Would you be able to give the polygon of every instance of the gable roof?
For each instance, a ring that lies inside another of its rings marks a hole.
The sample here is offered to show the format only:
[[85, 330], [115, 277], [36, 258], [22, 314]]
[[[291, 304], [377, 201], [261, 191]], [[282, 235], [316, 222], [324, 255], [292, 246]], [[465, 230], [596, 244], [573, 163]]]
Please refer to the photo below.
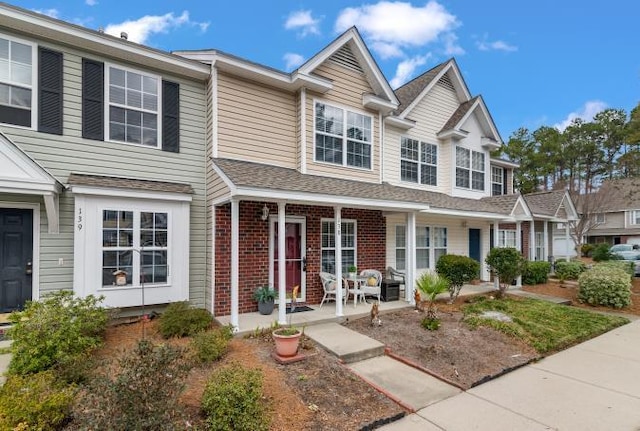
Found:
[[475, 102], [478, 100], [479, 96], [476, 96], [471, 99], [459, 105], [459, 106], [442, 128], [439, 133], [453, 129], [458, 129], [461, 125], [462, 121], [467, 115], [472, 108]]
[[[594, 206], [603, 207], [604, 212], [611, 212], [640, 209], [640, 178], [623, 178], [625, 179], [606, 180], [597, 192], [595, 192], [597, 201]], [[582, 194], [575, 197], [576, 205], [582, 213], [584, 204], [585, 195]]]
[[402, 113], [434, 79], [446, 65], [447, 61], [438, 65], [427, 71], [410, 81], [395, 90], [395, 93], [400, 103], [396, 111], [396, 114]]
[[[577, 217], [577, 213], [574, 205], [568, 193], [563, 190], [550, 191], [536, 192], [524, 195], [525, 200], [535, 216], [565, 219], [573, 219]], [[564, 208], [564, 214], [561, 212]]]
[[461, 128], [471, 115], [479, 109], [481, 114], [477, 117], [484, 127], [486, 131], [493, 135], [493, 139], [497, 145], [502, 143], [502, 139], [481, 95], [477, 95], [469, 100], [460, 104], [438, 134], [442, 134], [451, 131], [461, 131]]

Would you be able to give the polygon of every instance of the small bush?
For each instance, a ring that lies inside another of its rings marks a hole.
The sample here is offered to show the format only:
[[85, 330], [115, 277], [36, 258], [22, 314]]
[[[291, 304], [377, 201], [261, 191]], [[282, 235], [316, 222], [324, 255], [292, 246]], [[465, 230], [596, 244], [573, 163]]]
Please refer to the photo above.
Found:
[[108, 317], [106, 310], [98, 305], [103, 300], [90, 295], [84, 298], [74, 297], [71, 291], [61, 291], [50, 295], [39, 301], [28, 302], [24, 311], [11, 313], [10, 320], [15, 324], [9, 331], [9, 337], [13, 339], [12, 350], [13, 355], [8, 371], [13, 374], [27, 374], [46, 370], [56, 366], [63, 366], [68, 363], [73, 363], [88, 352], [101, 344]]
[[438, 274], [446, 278], [450, 283], [448, 288], [450, 296], [451, 304], [458, 296], [462, 286], [479, 276], [480, 266], [479, 262], [467, 256], [455, 255], [443, 255], [438, 260], [436, 266], [436, 270]]
[[586, 266], [583, 262], [577, 261], [557, 261], [555, 267], [555, 273], [558, 278], [562, 281], [567, 280], [577, 280], [581, 273], [586, 272]]
[[218, 328], [211, 331], [206, 331], [200, 332], [193, 336], [191, 342], [191, 346], [196, 360], [201, 363], [207, 363], [219, 360], [227, 353], [229, 341], [232, 337], [232, 332], [226, 327]]
[[591, 257], [593, 252], [595, 248], [595, 245], [586, 243], [588, 244], [582, 244], [581, 249], [582, 258], [583, 257]]
[[499, 290], [498, 297], [502, 297], [505, 293], [512, 281], [522, 274], [525, 267], [526, 262], [519, 251], [514, 248], [506, 247], [508, 248], [492, 248], [486, 258], [485, 261], [492, 271], [499, 278]]
[[138, 343], [135, 349], [127, 353], [118, 360], [119, 372], [116, 376], [106, 375], [96, 377], [88, 387], [86, 392], [80, 399], [78, 410], [77, 421], [82, 429], [105, 429], [117, 431], [134, 430], [175, 430], [184, 429], [185, 424], [180, 422], [182, 411], [175, 403], [184, 387], [184, 381], [190, 368], [183, 350], [169, 345], [154, 345], [145, 339]]
[[169, 305], [159, 319], [159, 328], [160, 332], [164, 338], [191, 336], [199, 332], [207, 329], [212, 324], [213, 319], [210, 313], [204, 309], [193, 308], [186, 302], [177, 302]]
[[[437, 319], [437, 311], [434, 302], [437, 295], [446, 292], [449, 286], [449, 280], [436, 273], [428, 272], [424, 272], [416, 281], [416, 285], [420, 292], [424, 293], [428, 301], [427, 318], [433, 319]], [[417, 307], [420, 304], [416, 304]]]
[[601, 305], [616, 308], [622, 308], [631, 304], [631, 278], [628, 273], [622, 269], [610, 266], [597, 266], [579, 276], [579, 287], [578, 298], [581, 302], [585, 302], [592, 305]]
[[241, 365], [235, 363], [229, 366], [218, 369], [211, 376], [204, 391], [202, 399], [202, 408], [206, 416], [207, 429], [211, 431], [262, 431], [269, 429], [269, 420], [267, 412], [261, 401], [263, 384], [263, 373], [259, 370], [244, 369]]
[[548, 277], [551, 267], [550, 262], [538, 261], [533, 262], [527, 262], [522, 277], [523, 284], [528, 285], [543, 284], [548, 281]]
[[61, 383], [55, 379], [53, 371], [50, 370], [27, 376], [14, 375], [9, 377], [0, 391], [0, 430], [6, 430], [21, 429], [46, 431], [59, 429], [62, 423], [69, 417], [74, 396], [74, 388]]
[[628, 273], [631, 277], [635, 276], [635, 266], [634, 262], [629, 261], [617, 260], [613, 260], [611, 261], [606, 261], [598, 263], [595, 267], [609, 267], [618, 268]]
[[610, 247], [607, 243], [603, 243], [596, 245], [592, 252], [592, 257], [595, 262], [598, 262], [612, 260], [614, 259], [614, 255], [610, 251]]
[[434, 318], [424, 317], [421, 322], [421, 326], [426, 329], [432, 331], [437, 330], [441, 326], [441, 322], [439, 318]]

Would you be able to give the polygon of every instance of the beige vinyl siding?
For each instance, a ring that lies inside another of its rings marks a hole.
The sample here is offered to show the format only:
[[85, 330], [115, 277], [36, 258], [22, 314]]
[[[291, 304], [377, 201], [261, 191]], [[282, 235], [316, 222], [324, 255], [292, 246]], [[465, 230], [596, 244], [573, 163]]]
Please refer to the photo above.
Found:
[[506, 172], [506, 176], [507, 180], [506, 185], [506, 194], [513, 194], [514, 192], [513, 179], [513, 169], [509, 168], [503, 168]]
[[[328, 60], [314, 70], [314, 73], [332, 81], [333, 88], [325, 94], [320, 94], [307, 91], [306, 116], [307, 142], [307, 173], [312, 174], [325, 175], [340, 178], [375, 182], [379, 182], [380, 150], [380, 128], [378, 112], [365, 109], [362, 103], [363, 94], [374, 93], [364, 74], [355, 71]], [[356, 112], [372, 116], [372, 170], [349, 167], [314, 161], [315, 138], [314, 127], [314, 104], [315, 100], [337, 106], [341, 108], [351, 108]]]
[[[600, 229], [625, 228], [625, 212], [609, 212], [605, 214], [605, 223], [599, 225], [591, 229], [590, 235], [592, 235], [594, 231]], [[629, 226], [635, 226], [632, 223], [632, 212], [629, 212]]]
[[[83, 57], [129, 67], [144, 71], [144, 65], [125, 64], [85, 54], [78, 50], [44, 42], [43, 46], [63, 52], [64, 60], [63, 87], [63, 135], [59, 136], [11, 126], [0, 125], [2, 132], [31, 157], [65, 185], [71, 172], [185, 183], [190, 184], [194, 190], [190, 211], [190, 299], [196, 306], [204, 306], [206, 255], [206, 240], [203, 234], [206, 228], [205, 185], [205, 134], [204, 130], [206, 107], [204, 83], [161, 74], [163, 78], [180, 84], [180, 153], [165, 152], [158, 149], [113, 142], [86, 140], [81, 137], [81, 63]], [[73, 288], [73, 234], [74, 200], [72, 194], [63, 191], [59, 201], [60, 221], [60, 235], [48, 234], [46, 228], [41, 229], [41, 265], [40, 286], [42, 291]], [[64, 259], [64, 266], [58, 266], [59, 257]], [[43, 212], [42, 225], [46, 225], [46, 217]], [[45, 207], [40, 198], [42, 211]], [[159, 74], [158, 70], [149, 73]]]
[[296, 95], [296, 159], [296, 168], [300, 171], [302, 171], [302, 126], [301, 128], [302, 120], [302, 91], [299, 91]]
[[[449, 140], [443, 141], [437, 138], [438, 133], [456, 110], [460, 103], [455, 91], [437, 83], [408, 114], [407, 119], [413, 120], [416, 124], [411, 130], [403, 131], [386, 125], [385, 147], [385, 170], [383, 174], [384, 180], [395, 185], [399, 185], [446, 193], [451, 193], [451, 144]], [[436, 187], [409, 183], [400, 181], [400, 140], [403, 136], [438, 145], [438, 181]]]
[[270, 164], [290, 168], [296, 168], [296, 95], [256, 83], [244, 80], [219, 72], [218, 77], [218, 157], [244, 160]]
[[[489, 222], [443, 216], [436, 216], [425, 214], [418, 214], [416, 218], [416, 226], [443, 227], [447, 227], [447, 254], [469, 255], [468, 234], [468, 229], [481, 229], [481, 254], [483, 258], [482, 266], [483, 270], [483, 279], [487, 281], [489, 276], [484, 259], [489, 251], [490, 229], [490, 224]], [[387, 215], [386, 226], [386, 266], [396, 267], [395, 258], [395, 241], [396, 225], [402, 225], [406, 226], [406, 214], [397, 214]], [[430, 262], [432, 271], [435, 267], [436, 262]], [[467, 227], [462, 226], [463, 221], [467, 223]]]

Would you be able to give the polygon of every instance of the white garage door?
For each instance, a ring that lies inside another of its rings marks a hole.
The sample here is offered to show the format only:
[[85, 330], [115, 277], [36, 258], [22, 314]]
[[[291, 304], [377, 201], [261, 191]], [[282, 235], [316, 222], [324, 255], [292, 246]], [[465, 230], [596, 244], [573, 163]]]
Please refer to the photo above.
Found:
[[569, 239], [568, 244], [565, 238], [555, 238], [553, 244], [553, 256], [557, 259], [563, 257], [568, 257], [566, 256], [572, 257], [576, 256], [575, 245], [573, 240]]
[[630, 237], [628, 238], [627, 239], [627, 244], [640, 245], [640, 237]]

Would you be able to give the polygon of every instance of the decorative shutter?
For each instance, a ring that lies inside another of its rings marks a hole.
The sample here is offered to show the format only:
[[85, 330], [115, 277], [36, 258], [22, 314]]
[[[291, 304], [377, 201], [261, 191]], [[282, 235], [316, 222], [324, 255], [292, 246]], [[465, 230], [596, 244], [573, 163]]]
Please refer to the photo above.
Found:
[[179, 84], [162, 80], [162, 151], [179, 152]]
[[82, 137], [95, 140], [104, 140], [104, 63], [83, 58], [82, 63]]
[[38, 130], [42, 132], [61, 135], [63, 127], [63, 55], [59, 52], [40, 47], [39, 49], [38, 92]]
[[506, 166], [504, 169], [503, 167], [503, 194], [510, 194], [509, 190], [508, 189], [508, 184], [507, 179], [508, 181], [508, 174]]

